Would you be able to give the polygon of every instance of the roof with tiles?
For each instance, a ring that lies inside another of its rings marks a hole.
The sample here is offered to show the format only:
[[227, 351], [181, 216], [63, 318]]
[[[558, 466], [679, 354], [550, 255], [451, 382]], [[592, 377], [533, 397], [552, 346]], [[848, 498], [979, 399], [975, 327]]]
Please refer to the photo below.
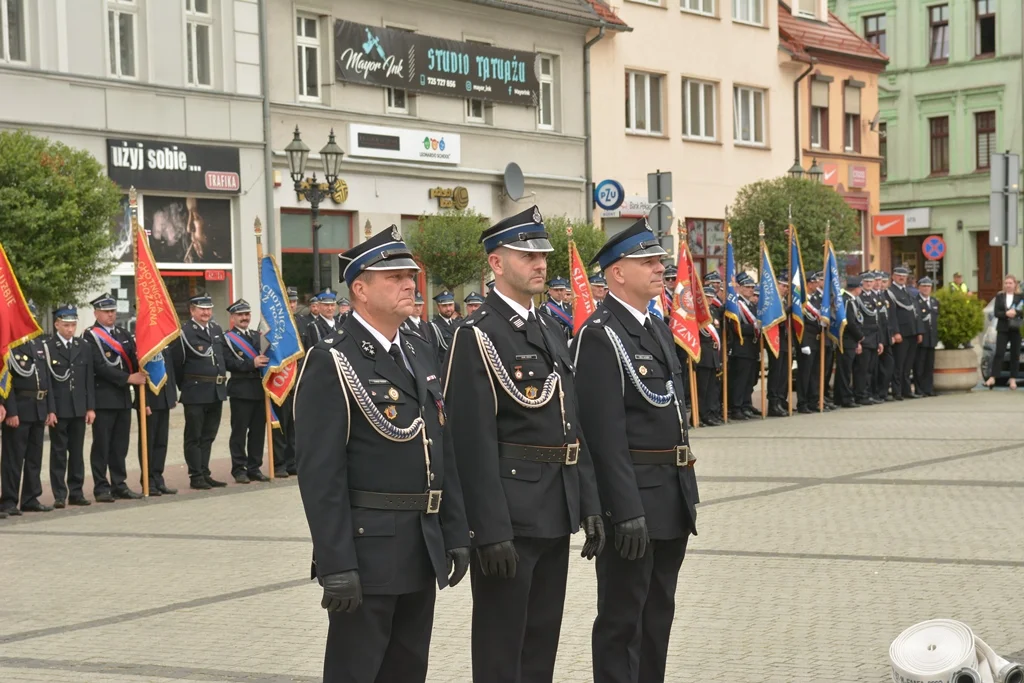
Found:
[[795, 16], [791, 12], [786, 3], [780, 2], [778, 16], [780, 45], [797, 57], [812, 55], [816, 52], [835, 54], [866, 60], [883, 65], [888, 62], [888, 57], [874, 46], [857, 34], [830, 11], [826, 22]]
[[582, 25], [593, 26], [608, 25], [612, 28], [629, 29], [602, 0], [463, 0], [475, 4], [535, 15]]

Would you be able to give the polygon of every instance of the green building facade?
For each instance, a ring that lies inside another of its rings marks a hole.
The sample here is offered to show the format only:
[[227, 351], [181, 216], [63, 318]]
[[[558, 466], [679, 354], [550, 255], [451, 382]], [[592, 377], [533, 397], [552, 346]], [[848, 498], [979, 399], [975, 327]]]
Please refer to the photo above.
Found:
[[[1020, 277], [1024, 274], [1024, 240], [1017, 225], [1018, 246], [1007, 249], [989, 246], [990, 154], [1008, 151], [1020, 154], [1024, 145], [1024, 70], [1022, 66], [1022, 38], [1024, 31], [1021, 0], [830, 0], [830, 7], [846, 23], [882, 49], [891, 59], [879, 82], [878, 131], [883, 136], [883, 181], [881, 187], [881, 213], [903, 215], [907, 235], [883, 238], [883, 264], [890, 268], [901, 263], [910, 267], [918, 278], [926, 272], [922, 243], [930, 235], [942, 236], [946, 244], [945, 256], [939, 261], [939, 281], [950, 282], [955, 272], [961, 272], [970, 289], [989, 299], [1001, 286], [1004, 271]], [[894, 223], [879, 215], [872, 229], [887, 229]]]

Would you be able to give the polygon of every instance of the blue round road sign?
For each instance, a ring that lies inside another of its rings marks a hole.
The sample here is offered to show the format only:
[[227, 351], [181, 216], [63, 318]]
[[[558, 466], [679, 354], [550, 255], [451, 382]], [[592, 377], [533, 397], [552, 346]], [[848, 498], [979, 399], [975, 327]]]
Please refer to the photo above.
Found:
[[619, 182], [610, 179], [606, 179], [597, 184], [594, 191], [595, 202], [602, 210], [611, 211], [618, 209], [622, 204], [624, 200], [624, 188]]
[[939, 260], [943, 258], [946, 250], [946, 245], [942, 237], [937, 235], [933, 235], [926, 238], [922, 244], [922, 251], [927, 260]]

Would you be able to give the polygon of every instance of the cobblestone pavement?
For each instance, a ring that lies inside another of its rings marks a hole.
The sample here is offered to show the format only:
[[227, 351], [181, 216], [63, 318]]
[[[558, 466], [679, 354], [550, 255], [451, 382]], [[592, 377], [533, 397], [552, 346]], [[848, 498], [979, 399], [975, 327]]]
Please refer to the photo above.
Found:
[[[699, 430], [692, 435], [702, 496], [698, 537], [691, 540], [680, 580], [667, 680], [880, 682], [888, 680], [887, 649], [892, 639], [907, 625], [935, 616], [962, 619], [1002, 654], [1024, 653], [1024, 534], [1020, 502], [1024, 487], [1023, 397], [999, 390]], [[316, 585], [306, 580], [310, 546], [294, 478], [274, 482], [40, 514], [0, 522], [0, 682], [256, 681], [262, 683], [318, 681], [327, 626]], [[559, 681], [590, 681], [590, 630], [596, 607], [593, 567], [577, 556], [582, 541], [576, 537], [555, 679]], [[431, 656], [430, 681], [469, 681], [469, 582], [439, 596]], [[181, 415], [175, 411], [169, 469], [181, 483]], [[214, 470], [226, 476], [227, 409]]]

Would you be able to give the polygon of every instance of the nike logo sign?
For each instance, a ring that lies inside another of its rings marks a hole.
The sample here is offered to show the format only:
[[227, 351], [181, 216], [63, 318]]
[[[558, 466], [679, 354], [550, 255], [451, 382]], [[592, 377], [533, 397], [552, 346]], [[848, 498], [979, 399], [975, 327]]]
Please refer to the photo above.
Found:
[[884, 231], [896, 225], [900, 222], [899, 219], [885, 223], [879, 222], [877, 225], [877, 229], [879, 232]]
[[826, 181], [831, 179], [835, 174], [836, 173], [836, 169], [834, 169], [830, 171], [825, 171], [824, 176], [824, 178]]

